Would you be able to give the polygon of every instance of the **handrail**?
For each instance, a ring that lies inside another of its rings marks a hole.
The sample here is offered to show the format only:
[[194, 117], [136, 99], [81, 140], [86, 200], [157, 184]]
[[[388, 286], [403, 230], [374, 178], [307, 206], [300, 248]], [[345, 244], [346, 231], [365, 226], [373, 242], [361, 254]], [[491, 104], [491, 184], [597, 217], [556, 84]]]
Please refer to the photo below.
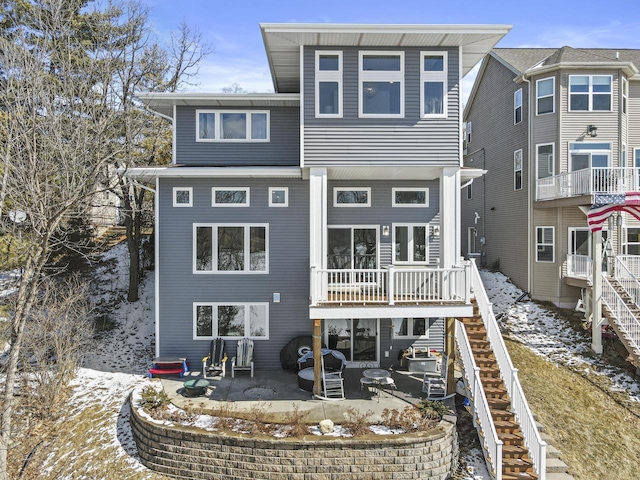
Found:
[[623, 287], [637, 306], [640, 300], [640, 283], [636, 275], [633, 274], [622, 259], [615, 257], [614, 264], [614, 276], [616, 279]]
[[620, 260], [631, 273], [636, 277], [640, 277], [640, 255], [617, 255], [616, 258]]
[[607, 276], [603, 273], [602, 298], [603, 301], [615, 317], [615, 321], [617, 325], [627, 336], [627, 340], [632, 343], [635, 349], [640, 349], [640, 323], [626, 303], [615, 290]]
[[536, 180], [536, 201], [560, 198], [566, 198], [583, 195], [589, 195], [601, 193], [621, 193], [639, 190], [640, 168], [636, 167], [591, 167], [570, 172], [566, 172]]
[[511, 399], [511, 405], [515, 416], [520, 425], [524, 438], [524, 442], [527, 447], [539, 480], [545, 480], [546, 470], [546, 444], [541, 437], [529, 406], [523, 392], [515, 369], [510, 358], [493, 312], [492, 305], [487, 295], [474, 259], [472, 259], [472, 286], [487, 334], [487, 338], [494, 354], [508, 393]]
[[503, 442], [499, 439], [496, 428], [490, 413], [490, 410], [484, 390], [482, 386], [480, 375], [480, 368], [476, 365], [468, 337], [465, 330], [459, 322], [455, 322], [455, 336], [465, 372], [469, 372], [468, 379], [471, 395], [473, 422], [478, 430], [484, 432], [484, 436], [486, 443], [486, 448], [483, 448], [483, 454], [487, 456], [486, 460], [487, 464], [491, 465], [496, 475], [494, 480], [501, 480], [502, 474], [502, 454]]

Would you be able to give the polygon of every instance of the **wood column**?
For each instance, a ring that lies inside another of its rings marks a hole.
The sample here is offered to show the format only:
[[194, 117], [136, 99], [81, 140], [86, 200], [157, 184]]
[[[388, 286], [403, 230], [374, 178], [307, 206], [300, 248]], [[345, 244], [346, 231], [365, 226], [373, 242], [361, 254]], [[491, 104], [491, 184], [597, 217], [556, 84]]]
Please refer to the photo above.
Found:
[[321, 361], [322, 356], [321, 349], [321, 319], [313, 319], [313, 340], [312, 344], [314, 363], [314, 384], [313, 391], [314, 395], [319, 396], [322, 394], [321, 381]]
[[455, 392], [455, 383], [454, 385], [455, 377], [454, 373], [455, 355], [455, 337], [456, 319], [452, 317], [447, 317], [445, 320], [445, 352], [447, 356], [446, 375], [447, 375], [446, 382], [447, 387], [446, 394], [450, 394]]

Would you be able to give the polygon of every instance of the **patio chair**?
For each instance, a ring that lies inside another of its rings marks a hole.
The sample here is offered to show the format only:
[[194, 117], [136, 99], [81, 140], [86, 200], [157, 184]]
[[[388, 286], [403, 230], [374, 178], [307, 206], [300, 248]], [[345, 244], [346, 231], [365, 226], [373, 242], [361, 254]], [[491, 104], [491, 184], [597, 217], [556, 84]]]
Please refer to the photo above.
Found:
[[327, 400], [345, 400], [344, 391], [344, 380], [341, 370], [328, 372], [325, 368], [324, 357], [322, 357], [322, 371], [323, 393], [323, 397], [320, 399]]
[[232, 378], [234, 378], [236, 370], [250, 370], [251, 374], [251, 377], [254, 377], [254, 363], [253, 359], [254, 341], [248, 338], [243, 338], [238, 341], [236, 355], [232, 359]]
[[441, 366], [439, 374], [435, 374], [431, 372], [425, 372], [423, 378], [422, 392], [427, 394], [427, 400], [444, 400], [449, 397], [447, 394], [447, 357], [443, 355]]
[[208, 373], [216, 374], [220, 372], [222, 377], [225, 377], [226, 371], [226, 364], [227, 358], [224, 346], [224, 340], [221, 338], [217, 338], [211, 341], [210, 346], [209, 354], [203, 358], [203, 375], [205, 379]]

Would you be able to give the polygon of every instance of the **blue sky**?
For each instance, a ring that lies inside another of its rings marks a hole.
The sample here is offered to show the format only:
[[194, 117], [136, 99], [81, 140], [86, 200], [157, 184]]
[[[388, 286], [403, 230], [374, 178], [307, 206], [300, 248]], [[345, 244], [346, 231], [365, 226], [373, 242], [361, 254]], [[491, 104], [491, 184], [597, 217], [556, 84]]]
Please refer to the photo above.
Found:
[[[567, 0], [518, 2], [469, 0], [398, 0], [394, 2], [378, 0], [243, 0], [238, 1], [228, 0], [143, 0], [148, 5], [151, 25], [162, 41], [185, 20], [189, 26], [200, 30], [214, 51], [202, 64], [196, 80], [198, 86], [190, 87], [188, 91], [220, 92], [222, 88], [236, 83], [249, 92], [267, 92], [273, 89], [265, 52], [258, 23], [379, 23], [422, 24], [510, 24], [514, 27], [497, 46], [502, 47], [558, 47], [562, 46], [604, 48], [640, 48], [640, 4], [635, 0]], [[473, 71], [465, 80], [463, 87], [467, 96], [474, 76]]]

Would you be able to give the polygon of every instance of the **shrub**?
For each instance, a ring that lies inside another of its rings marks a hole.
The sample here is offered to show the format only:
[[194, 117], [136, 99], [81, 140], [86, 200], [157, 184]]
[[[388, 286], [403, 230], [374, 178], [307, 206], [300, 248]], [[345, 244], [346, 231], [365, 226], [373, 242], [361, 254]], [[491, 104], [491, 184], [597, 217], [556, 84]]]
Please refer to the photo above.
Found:
[[159, 391], [150, 385], [144, 387], [141, 391], [141, 399], [140, 406], [150, 411], [161, 409], [165, 408], [169, 403], [169, 398], [166, 393], [162, 390]]
[[375, 413], [371, 410], [364, 412], [360, 412], [353, 407], [349, 407], [344, 414], [345, 420], [342, 424], [342, 427], [349, 431], [354, 436], [364, 435], [370, 433], [369, 427], [371, 423], [368, 418]]
[[423, 400], [416, 407], [421, 413], [424, 418], [440, 421], [444, 415], [448, 413], [448, 409], [443, 402], [439, 401]]
[[309, 411], [301, 412], [298, 404], [293, 404], [291, 412], [287, 412], [284, 417], [284, 424], [286, 428], [283, 433], [290, 437], [301, 437], [306, 435], [309, 433], [308, 426], [305, 422], [306, 417], [309, 415]]

